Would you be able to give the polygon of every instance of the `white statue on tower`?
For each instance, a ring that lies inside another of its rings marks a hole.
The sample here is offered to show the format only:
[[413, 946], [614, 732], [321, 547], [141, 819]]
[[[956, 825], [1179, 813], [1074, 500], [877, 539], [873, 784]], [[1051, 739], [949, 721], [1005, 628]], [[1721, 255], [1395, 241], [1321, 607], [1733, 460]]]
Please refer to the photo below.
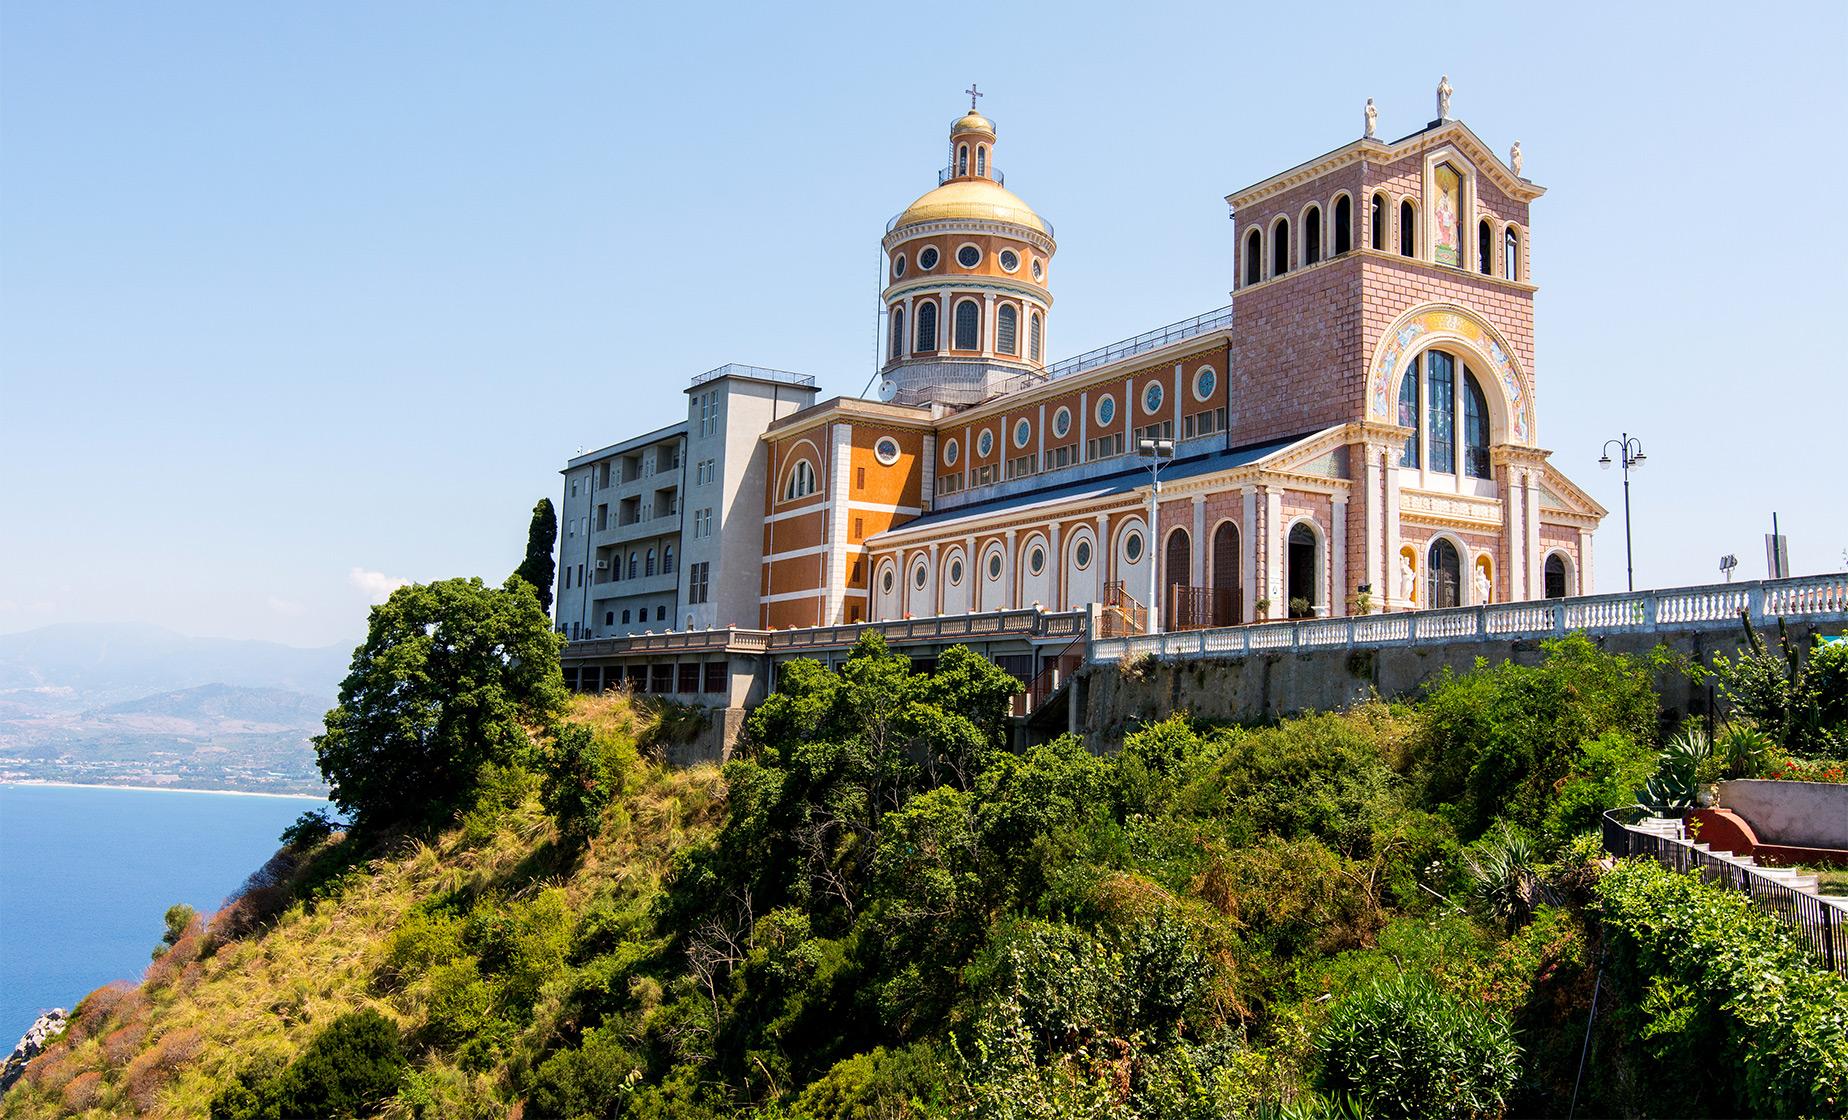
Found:
[[1378, 112], [1374, 104], [1373, 99], [1369, 97], [1366, 102], [1365, 111], [1365, 128], [1364, 137], [1368, 139], [1375, 139], [1377, 135], [1377, 120]]
[[1514, 173], [1519, 177], [1522, 173], [1524, 158], [1520, 142], [1516, 140], [1510, 150], [1510, 166]]
[[1446, 120], [1450, 119], [1450, 101], [1453, 90], [1447, 79], [1447, 75], [1442, 75], [1437, 90], [1438, 120]]

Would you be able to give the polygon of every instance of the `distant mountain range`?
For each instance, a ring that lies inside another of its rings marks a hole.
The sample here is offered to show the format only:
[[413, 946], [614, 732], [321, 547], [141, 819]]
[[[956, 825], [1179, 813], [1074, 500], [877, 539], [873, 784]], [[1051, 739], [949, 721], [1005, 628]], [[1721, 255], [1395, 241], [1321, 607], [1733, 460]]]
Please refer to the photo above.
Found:
[[316, 733], [346, 671], [351, 651], [341, 647], [301, 648], [266, 642], [192, 637], [154, 626], [65, 624], [0, 636], [0, 780], [52, 780], [290, 791], [320, 788], [308, 737]]

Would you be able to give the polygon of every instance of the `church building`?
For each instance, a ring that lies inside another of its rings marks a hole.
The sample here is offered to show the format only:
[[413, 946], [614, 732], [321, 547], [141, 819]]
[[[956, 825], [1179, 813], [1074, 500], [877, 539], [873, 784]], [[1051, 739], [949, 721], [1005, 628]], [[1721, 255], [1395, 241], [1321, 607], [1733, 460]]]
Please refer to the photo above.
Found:
[[[584, 456], [567, 466], [563, 545], [584, 555], [563, 556], [558, 626], [575, 640], [728, 628], [761, 632], [1015, 611], [1085, 612], [1101, 633], [1188, 629], [1589, 594], [1592, 532], [1606, 512], [1551, 464], [1539, 432], [1531, 208], [1544, 189], [1523, 177], [1518, 143], [1505, 161], [1449, 112], [1448, 82], [1440, 84], [1436, 119], [1396, 141], [1377, 138], [1370, 100], [1362, 137], [1228, 194], [1236, 227], [1231, 304], [1073, 358], [1048, 363], [1055, 318], [1055, 228], [1005, 184], [995, 123], [973, 109], [952, 123], [938, 180], [884, 230], [879, 397], [819, 399], [811, 377], [729, 366], [697, 378], [685, 423]], [[628, 525], [648, 536], [644, 547], [625, 543]]]

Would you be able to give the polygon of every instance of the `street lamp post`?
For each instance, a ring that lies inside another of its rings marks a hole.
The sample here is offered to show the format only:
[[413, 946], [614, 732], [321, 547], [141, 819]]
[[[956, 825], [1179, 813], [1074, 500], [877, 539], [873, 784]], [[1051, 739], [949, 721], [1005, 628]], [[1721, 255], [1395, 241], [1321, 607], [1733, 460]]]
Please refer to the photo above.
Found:
[[1619, 448], [1623, 479], [1626, 550], [1626, 570], [1628, 590], [1634, 591], [1633, 555], [1632, 551], [1630, 505], [1630, 473], [1633, 468], [1639, 468], [1646, 459], [1640, 440], [1629, 436], [1626, 431], [1620, 439], [1607, 441], [1599, 462], [1601, 467], [1608, 469], [1613, 461], [1608, 452], [1614, 444]]
[[1152, 479], [1149, 504], [1147, 557], [1149, 568], [1148, 604], [1146, 610], [1148, 634], [1160, 634], [1158, 590], [1158, 564], [1157, 539], [1158, 503], [1160, 491], [1160, 473], [1163, 467], [1173, 459], [1175, 448], [1173, 440], [1164, 438], [1143, 438], [1138, 441], [1138, 452], [1147, 459]]

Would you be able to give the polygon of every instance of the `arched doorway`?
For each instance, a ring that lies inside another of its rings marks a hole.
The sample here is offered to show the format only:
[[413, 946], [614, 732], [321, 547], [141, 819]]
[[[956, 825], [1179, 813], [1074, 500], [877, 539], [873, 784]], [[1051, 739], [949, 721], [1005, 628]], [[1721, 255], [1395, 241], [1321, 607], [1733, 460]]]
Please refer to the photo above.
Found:
[[1447, 538], [1438, 538], [1429, 547], [1427, 564], [1429, 585], [1427, 597], [1427, 606], [1434, 609], [1460, 606], [1461, 562], [1459, 552]]
[[1195, 628], [1209, 624], [1198, 617], [1201, 613], [1190, 594], [1191, 586], [1191, 543], [1189, 533], [1183, 528], [1176, 528], [1168, 535], [1164, 551], [1162, 577], [1162, 608], [1167, 617], [1167, 628], [1172, 629]]
[[1287, 600], [1288, 618], [1314, 618], [1319, 602], [1319, 541], [1315, 530], [1306, 523], [1299, 522], [1291, 529], [1287, 539]]
[[1225, 521], [1215, 528], [1212, 540], [1212, 582], [1216, 616], [1214, 625], [1232, 625], [1244, 620], [1242, 605], [1242, 579], [1239, 532], [1235, 522]]
[[1556, 552], [1548, 555], [1545, 561], [1543, 572], [1544, 578], [1544, 596], [1548, 599], [1559, 599], [1567, 597], [1569, 593], [1568, 571], [1564, 557]]

